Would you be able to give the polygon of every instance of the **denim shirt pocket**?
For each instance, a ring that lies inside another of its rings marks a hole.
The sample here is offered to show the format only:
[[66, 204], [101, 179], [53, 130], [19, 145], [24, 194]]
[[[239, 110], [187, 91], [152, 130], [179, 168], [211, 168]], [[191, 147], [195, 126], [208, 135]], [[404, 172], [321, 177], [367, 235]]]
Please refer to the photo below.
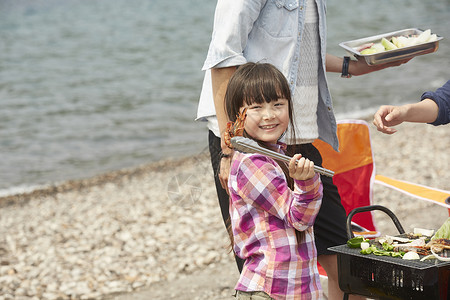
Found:
[[278, 8], [279, 6], [279, 8], [283, 7], [289, 11], [291, 11], [295, 9], [299, 6], [298, 0], [277, 0], [275, 1]]
[[274, 37], [289, 37], [296, 33], [298, 25], [298, 19], [297, 21], [298, 14], [297, 10], [299, 6], [299, 0], [268, 0], [266, 4], [262, 10], [260, 16], [255, 25], [259, 26], [270, 35]]

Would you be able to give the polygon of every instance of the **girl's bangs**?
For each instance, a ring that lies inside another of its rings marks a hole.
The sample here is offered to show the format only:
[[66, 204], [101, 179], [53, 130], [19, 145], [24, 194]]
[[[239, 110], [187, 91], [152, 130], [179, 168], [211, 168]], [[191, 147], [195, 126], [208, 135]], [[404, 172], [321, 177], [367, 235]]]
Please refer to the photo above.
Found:
[[250, 84], [244, 89], [247, 92], [243, 94], [243, 102], [248, 105], [255, 104], [253, 103], [260, 104], [265, 102], [267, 103], [281, 99], [279, 98], [290, 99], [290, 93], [289, 88], [283, 88], [283, 84], [275, 78], [271, 77], [270, 79], [262, 80], [258, 80], [258, 82], [254, 84]]

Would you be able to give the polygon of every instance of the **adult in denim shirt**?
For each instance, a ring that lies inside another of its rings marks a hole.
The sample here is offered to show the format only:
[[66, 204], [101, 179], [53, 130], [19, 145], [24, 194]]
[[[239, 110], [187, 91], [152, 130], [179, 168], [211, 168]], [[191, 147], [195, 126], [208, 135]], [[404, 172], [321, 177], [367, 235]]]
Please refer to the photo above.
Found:
[[[338, 143], [334, 113], [325, 73], [346, 71], [344, 75], [361, 75], [406, 62], [369, 66], [363, 61], [350, 61], [343, 71], [344, 59], [326, 53], [326, 0], [218, 0], [214, 20], [214, 26], [211, 43], [203, 68], [206, 71], [196, 119], [208, 122], [211, 159], [216, 181], [216, 187], [224, 221], [228, 219], [228, 195], [224, 189], [228, 177], [230, 160], [228, 156], [231, 152], [220, 139], [226, 127], [227, 119], [223, 106], [227, 82], [238, 66], [248, 62], [264, 62], [273, 64], [287, 77], [294, 100], [295, 109], [296, 135], [300, 138], [292, 142], [286, 135], [286, 142], [298, 152], [312, 160], [317, 165], [321, 165], [321, 156], [311, 143], [316, 138], [320, 138], [337, 149]], [[324, 187], [324, 200], [315, 224], [314, 228], [320, 263], [327, 271], [329, 284], [329, 299], [342, 299], [342, 293], [338, 286], [336, 256], [325, 249], [329, 247], [346, 242], [345, 220], [346, 215], [336, 188], [329, 177], [321, 176]], [[239, 270], [243, 264], [237, 259]]]

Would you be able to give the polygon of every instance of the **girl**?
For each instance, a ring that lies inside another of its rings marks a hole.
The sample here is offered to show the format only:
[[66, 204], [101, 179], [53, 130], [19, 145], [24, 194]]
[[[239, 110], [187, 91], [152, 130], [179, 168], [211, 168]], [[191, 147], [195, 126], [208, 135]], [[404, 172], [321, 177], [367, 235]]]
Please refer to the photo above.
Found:
[[[297, 153], [287, 165], [260, 154], [251, 154], [235, 151], [232, 158], [228, 184], [230, 199], [230, 216], [233, 245], [235, 254], [246, 261], [236, 287], [238, 299], [319, 299], [322, 294], [317, 264], [317, 257], [312, 226], [322, 201], [322, 186], [319, 175], [314, 172], [314, 164]], [[238, 115], [245, 111], [244, 136], [255, 140], [262, 146], [282, 153], [287, 146], [280, 141], [288, 127], [293, 129], [291, 95], [287, 81], [283, 74], [270, 64], [248, 63], [239, 67], [229, 82], [225, 97], [225, 108], [230, 121], [235, 122]]]

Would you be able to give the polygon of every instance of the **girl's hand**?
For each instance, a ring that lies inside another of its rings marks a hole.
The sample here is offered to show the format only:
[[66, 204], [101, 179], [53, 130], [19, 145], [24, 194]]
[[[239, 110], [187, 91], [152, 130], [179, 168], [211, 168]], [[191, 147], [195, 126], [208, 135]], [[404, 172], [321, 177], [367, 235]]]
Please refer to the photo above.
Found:
[[289, 166], [289, 174], [293, 179], [300, 180], [305, 180], [310, 179], [315, 176], [314, 167], [314, 163], [308, 159], [304, 158], [301, 154], [295, 154], [290, 161]]

